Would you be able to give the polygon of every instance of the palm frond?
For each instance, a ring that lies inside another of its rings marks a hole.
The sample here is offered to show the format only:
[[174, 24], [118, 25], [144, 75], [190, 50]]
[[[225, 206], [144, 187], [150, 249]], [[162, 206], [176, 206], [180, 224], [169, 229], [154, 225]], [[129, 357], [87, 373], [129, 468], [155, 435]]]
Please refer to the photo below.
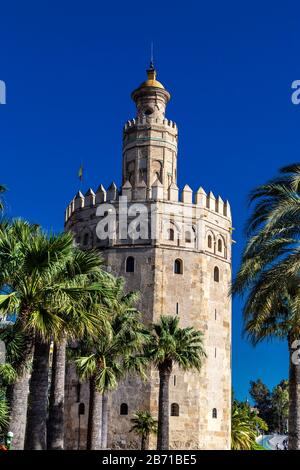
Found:
[[300, 165], [296, 163], [282, 168], [279, 176], [253, 190], [250, 195], [250, 203], [254, 205], [253, 211], [246, 225], [247, 243], [243, 253], [241, 265], [232, 287], [232, 294], [246, 294], [247, 298], [244, 308], [244, 325], [246, 334], [253, 344], [265, 339], [278, 338], [282, 339], [300, 333], [300, 307], [299, 303], [300, 269]]
[[183, 328], [179, 328], [179, 317], [162, 316], [159, 322], [152, 326], [152, 339], [146, 347], [146, 353], [148, 357], [154, 364], [158, 368], [165, 362], [175, 363], [184, 370], [195, 369], [199, 371], [206, 356], [203, 346], [203, 334], [191, 327]]

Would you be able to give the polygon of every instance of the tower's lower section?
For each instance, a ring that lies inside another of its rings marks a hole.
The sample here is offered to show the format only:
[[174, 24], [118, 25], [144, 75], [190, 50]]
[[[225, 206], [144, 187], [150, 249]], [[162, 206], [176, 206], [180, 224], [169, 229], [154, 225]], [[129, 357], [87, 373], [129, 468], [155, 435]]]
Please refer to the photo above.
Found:
[[[200, 372], [184, 372], [174, 367], [170, 381], [170, 449], [230, 449], [231, 416], [231, 307], [228, 293], [231, 271], [230, 263], [219, 260], [202, 252], [174, 247], [150, 246], [112, 247], [102, 252], [105, 262], [113, 274], [126, 277], [127, 291], [137, 290], [141, 292], [139, 308], [144, 313], [144, 319], [147, 324], [158, 321], [161, 315], [179, 315], [181, 327], [191, 326], [203, 332], [204, 348], [207, 356], [203, 361], [203, 366]], [[121, 383], [116, 391], [110, 393], [109, 404], [109, 426], [108, 447], [119, 449], [140, 449], [140, 438], [130, 431], [132, 414], [138, 410], [149, 410], [157, 419], [159, 386], [158, 371], [149, 368], [149, 381], [143, 382], [139, 377], [131, 376]], [[81, 386], [80, 396], [76, 395], [77, 378], [71, 369], [67, 376], [66, 399], [66, 448], [85, 448], [89, 394], [88, 385]], [[126, 260], [129, 255], [135, 258], [135, 272], [125, 273]], [[174, 274], [174, 262], [177, 258], [183, 261], [183, 274]], [[85, 404], [85, 414], [79, 418], [78, 411], [80, 401]], [[156, 449], [156, 437], [152, 435], [148, 444], [150, 449]], [[217, 283], [214, 279], [214, 269], [216, 265], [220, 268], [220, 277]]]
[[[219, 417], [213, 418], [207, 399], [205, 399], [206, 391], [201, 375], [193, 373], [183, 373], [175, 369], [170, 381], [170, 449], [197, 449], [201, 450], [230, 449], [230, 413], [226, 410], [219, 410]], [[132, 425], [130, 421], [133, 413], [137, 410], [150, 410], [152, 415], [158, 417], [158, 395], [159, 387], [158, 374], [154, 369], [151, 373], [151, 382], [146, 387], [133, 379], [129, 379], [123, 383], [117, 391], [111, 395], [111, 405], [109, 441], [109, 447], [119, 449], [140, 449], [140, 439], [134, 434], [129, 432]], [[120, 415], [121, 403], [126, 403], [128, 407], [128, 415]], [[156, 436], [151, 436], [149, 443], [149, 449], [156, 449]], [[177, 410], [173, 404], [179, 405], [178, 416], [172, 416]]]

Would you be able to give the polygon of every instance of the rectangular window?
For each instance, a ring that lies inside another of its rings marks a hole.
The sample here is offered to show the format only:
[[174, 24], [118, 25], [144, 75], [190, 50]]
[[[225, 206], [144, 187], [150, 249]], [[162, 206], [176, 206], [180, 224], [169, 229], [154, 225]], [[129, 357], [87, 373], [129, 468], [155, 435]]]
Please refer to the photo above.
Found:
[[176, 375], [174, 375], [173, 382], [174, 386], [176, 386]]
[[215, 320], [217, 320], [217, 310], [215, 308]]
[[179, 304], [177, 301], [176, 306], [176, 315], [180, 314], [179, 313]]

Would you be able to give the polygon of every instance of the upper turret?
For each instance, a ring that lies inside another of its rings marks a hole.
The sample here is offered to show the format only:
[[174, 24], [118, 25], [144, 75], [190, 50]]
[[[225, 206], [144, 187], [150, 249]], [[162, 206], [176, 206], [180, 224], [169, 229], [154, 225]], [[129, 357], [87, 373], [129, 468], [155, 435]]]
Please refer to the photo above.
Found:
[[152, 62], [147, 72], [147, 80], [142, 83], [139, 87], [132, 92], [132, 98], [136, 105], [137, 112], [136, 118], [126, 123], [124, 128], [123, 137], [123, 172], [122, 185], [129, 181], [134, 190], [142, 184], [145, 184], [147, 197], [151, 197], [151, 187], [157, 179], [163, 186], [163, 193], [167, 199], [168, 189], [171, 184], [176, 182], [177, 176], [176, 172], [177, 164], [177, 127], [175, 123], [165, 118], [166, 105], [170, 99], [170, 93], [164, 88], [163, 84], [156, 79], [156, 71]]
[[156, 78], [157, 73], [152, 62], [151, 61], [149, 69], [148, 68], [147, 72], [148, 79], [141, 84], [137, 89], [133, 91], [131, 96], [136, 104], [137, 108], [137, 118], [140, 119], [146, 116], [155, 119], [163, 120], [165, 116], [166, 105], [170, 99], [170, 94], [164, 87], [161, 82], [157, 81]]

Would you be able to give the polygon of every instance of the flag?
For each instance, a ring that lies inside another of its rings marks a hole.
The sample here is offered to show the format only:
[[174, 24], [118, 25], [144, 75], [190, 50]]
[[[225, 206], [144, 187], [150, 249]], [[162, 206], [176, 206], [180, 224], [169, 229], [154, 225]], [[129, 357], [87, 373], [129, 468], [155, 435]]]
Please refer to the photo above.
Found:
[[78, 176], [81, 182], [82, 182], [83, 178], [83, 166], [81, 163], [81, 165], [78, 172]]

